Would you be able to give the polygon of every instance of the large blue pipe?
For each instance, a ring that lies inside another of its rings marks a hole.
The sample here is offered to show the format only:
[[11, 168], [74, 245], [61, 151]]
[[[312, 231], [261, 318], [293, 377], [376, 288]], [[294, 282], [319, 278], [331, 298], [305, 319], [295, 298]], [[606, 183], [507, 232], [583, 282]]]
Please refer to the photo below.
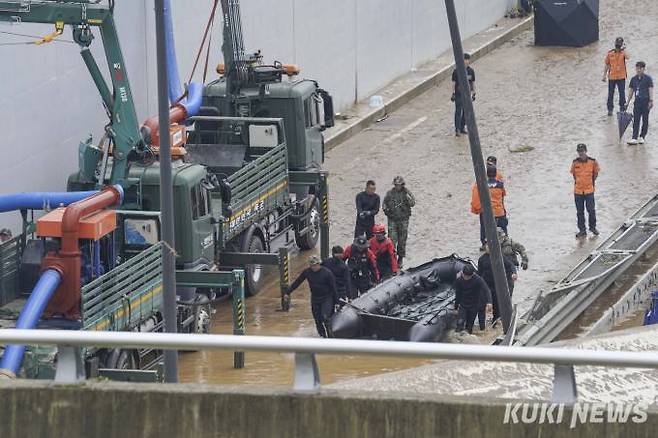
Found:
[[[168, 79], [168, 92], [170, 103], [173, 105], [182, 96], [181, 87], [181, 82], [179, 73], [175, 47], [172, 13], [170, 0], [164, 0], [165, 38]], [[195, 116], [198, 114], [201, 105], [203, 93], [203, 84], [199, 83], [190, 83], [188, 87], [188, 97], [180, 103], [185, 107], [188, 117]]]
[[97, 193], [99, 191], [95, 190], [94, 191], [72, 192], [37, 192], [0, 195], [0, 213], [5, 212], [23, 209], [34, 210], [39, 210], [47, 208], [55, 208], [61, 205], [66, 206], [70, 204], [84, 199]]
[[164, 14], [166, 55], [167, 61], [168, 85], [168, 91], [170, 103], [173, 104], [182, 96], [180, 85], [181, 83], [178, 69], [173, 30], [173, 24], [170, 0], [164, 0]]
[[[24, 209], [29, 210], [40, 210], [48, 208], [56, 208], [60, 206], [66, 206], [91, 196], [99, 192], [99, 190], [91, 191], [65, 192], [34, 192], [0, 195], [0, 213]], [[112, 186], [119, 191], [121, 195], [121, 202], [123, 202], [124, 194], [123, 186], [118, 185]]]
[[185, 107], [188, 117], [191, 117], [197, 115], [201, 106], [203, 97], [204, 85], [200, 83], [190, 83], [188, 87], [188, 95], [186, 100], [181, 103]]
[[[35, 286], [22, 311], [18, 319], [16, 326], [17, 329], [33, 329], [37, 324], [53, 294], [61, 282], [61, 274], [57, 271], [53, 269], [48, 269], [43, 273]], [[25, 347], [24, 345], [9, 345], [6, 348], [0, 364], [0, 369], [8, 370], [17, 375], [22, 363]]]

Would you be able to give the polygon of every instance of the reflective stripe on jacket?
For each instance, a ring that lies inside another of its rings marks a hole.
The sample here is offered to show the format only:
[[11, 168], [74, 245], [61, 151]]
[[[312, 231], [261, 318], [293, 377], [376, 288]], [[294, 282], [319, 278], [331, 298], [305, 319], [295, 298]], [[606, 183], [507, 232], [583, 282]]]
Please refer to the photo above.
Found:
[[[506, 194], [503, 182], [494, 178], [488, 180], [488, 184], [494, 215], [496, 217], [506, 216], [506, 212], [504, 204], [504, 198]], [[482, 208], [477, 185], [475, 183], [472, 188], [471, 212], [475, 214], [482, 214]]]

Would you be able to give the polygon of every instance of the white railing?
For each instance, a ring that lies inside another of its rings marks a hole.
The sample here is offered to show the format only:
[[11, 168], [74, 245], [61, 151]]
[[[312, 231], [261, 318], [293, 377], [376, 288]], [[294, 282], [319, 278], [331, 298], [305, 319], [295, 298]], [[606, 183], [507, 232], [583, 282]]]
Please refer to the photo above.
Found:
[[613, 367], [658, 368], [658, 352], [598, 351], [554, 348], [450, 344], [336, 339], [262, 336], [207, 335], [154, 333], [7, 329], [0, 331], [0, 344], [50, 345], [58, 347], [58, 357], [55, 381], [69, 383], [85, 378], [79, 347], [88, 346], [131, 349], [150, 348], [161, 350], [190, 350], [213, 349], [233, 351], [249, 351], [295, 353], [295, 371], [294, 388], [299, 391], [314, 391], [319, 389], [320, 383], [315, 354], [368, 355], [480, 361], [537, 363], [554, 365], [553, 402], [572, 403], [576, 401], [577, 393], [573, 365], [589, 365]]

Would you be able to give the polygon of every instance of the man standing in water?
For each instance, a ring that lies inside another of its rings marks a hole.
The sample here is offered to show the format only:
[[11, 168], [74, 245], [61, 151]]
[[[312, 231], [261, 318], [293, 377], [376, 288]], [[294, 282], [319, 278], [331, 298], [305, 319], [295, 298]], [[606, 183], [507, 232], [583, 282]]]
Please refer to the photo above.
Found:
[[596, 227], [596, 218], [594, 194], [595, 188], [595, 183], [600, 170], [597, 160], [587, 155], [587, 146], [581, 142], [577, 147], [578, 158], [574, 159], [571, 166], [571, 173], [574, 179], [574, 196], [577, 213], [577, 223], [579, 231], [576, 235], [577, 238], [586, 237], [585, 215], [584, 211], [587, 210], [588, 216], [588, 223], [590, 231], [595, 235], [600, 234]]
[[373, 236], [372, 229], [375, 223], [375, 217], [380, 209], [380, 197], [376, 193], [376, 183], [372, 180], [367, 181], [365, 191], [358, 193], [355, 200], [357, 214], [354, 237], [364, 236], [368, 239]]
[[609, 51], [606, 56], [603, 77], [603, 82], [608, 81], [608, 97], [607, 102], [608, 116], [612, 116], [614, 107], [614, 98], [615, 88], [617, 88], [619, 93], [619, 107], [622, 112], [626, 106], [625, 97], [625, 81], [627, 76], [626, 61], [630, 58], [626, 51], [623, 38], [617, 37], [615, 41], [615, 48]]
[[[644, 144], [648, 129], [649, 113], [653, 106], [653, 81], [651, 76], [645, 74], [646, 64], [642, 61], [636, 62], [636, 70], [637, 74], [631, 79], [629, 86], [629, 97], [628, 106], [635, 96], [635, 101], [633, 113], [633, 134], [632, 139], [628, 141], [628, 145]], [[640, 122], [642, 122], [642, 128], [640, 132]]]
[[[456, 69], [452, 72], [453, 92], [451, 99], [455, 104], [455, 114], [454, 118], [455, 128], [455, 135], [457, 137], [461, 134], [466, 134], [465, 125], [466, 127], [466, 122], [463, 102]], [[470, 54], [464, 52], [464, 60], [467, 72], [467, 76], [470, 87], [470, 96], [473, 101], [475, 100], [475, 72], [470, 66]]]
[[388, 233], [389, 237], [393, 242], [398, 258], [397, 263], [401, 269], [403, 264], [403, 260], [406, 255], [406, 246], [408, 231], [409, 219], [411, 215], [411, 210], [415, 205], [416, 201], [414, 196], [411, 191], [406, 188], [404, 179], [400, 176], [396, 176], [393, 181], [394, 187], [388, 191], [384, 199], [383, 206], [383, 210], [388, 219]]
[[470, 264], [466, 264], [463, 268], [460, 274], [454, 283], [455, 295], [455, 307], [458, 311], [456, 332], [466, 331], [472, 334], [475, 319], [480, 309], [485, 308], [487, 313], [492, 313], [492, 298], [490, 289], [482, 278], [475, 273], [475, 268]]
[[338, 293], [334, 276], [330, 270], [322, 266], [320, 258], [314, 255], [309, 258], [309, 268], [305, 269], [292, 284], [288, 287], [283, 296], [284, 301], [289, 301], [291, 293], [299, 287], [303, 281], [308, 281], [311, 294], [311, 308], [317, 331], [321, 337], [329, 337], [329, 321], [334, 311], [334, 307], [338, 302]]

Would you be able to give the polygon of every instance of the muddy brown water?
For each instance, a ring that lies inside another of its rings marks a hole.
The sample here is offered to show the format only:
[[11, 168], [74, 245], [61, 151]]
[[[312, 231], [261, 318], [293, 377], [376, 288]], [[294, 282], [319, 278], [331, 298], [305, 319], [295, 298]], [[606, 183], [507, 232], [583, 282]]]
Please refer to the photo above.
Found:
[[[658, 190], [658, 126], [652, 125], [645, 146], [631, 146], [618, 142], [616, 117], [607, 117], [605, 105], [607, 85], [601, 82], [603, 57], [618, 34], [625, 37], [633, 63], [640, 58], [648, 62], [648, 73], [658, 75], [658, 33], [653, 25], [658, 17], [658, 3], [654, 0], [628, 0], [622, 7], [618, 1], [601, 1], [601, 42], [582, 48], [534, 47], [532, 31], [525, 33], [475, 63], [477, 83], [476, 115], [484, 155], [495, 155], [506, 178], [510, 236], [527, 246], [531, 269], [520, 273], [512, 301], [523, 311], [529, 308], [540, 290], [548, 289]], [[477, 259], [479, 226], [477, 217], [469, 212], [471, 187], [474, 180], [467, 137], [454, 138], [451, 84], [445, 81], [386, 118], [327, 153], [326, 168], [330, 171], [331, 229], [330, 244], [350, 244], [354, 222], [354, 197], [368, 179], [375, 179], [382, 197], [396, 174], [403, 175], [418, 200], [410, 224], [407, 266], [419, 264], [431, 258], [455, 253]], [[292, 378], [292, 355], [248, 354], [245, 370], [232, 370], [232, 354], [206, 351], [181, 355], [181, 380], [220, 383], [289, 384]], [[248, 300], [248, 334], [316, 336], [305, 285], [294, 294], [291, 313], [279, 313], [279, 290], [273, 282], [262, 294]], [[587, 143], [590, 155], [598, 159], [602, 170], [597, 183], [596, 203], [601, 238], [573, 239], [576, 229], [570, 168], [577, 142]], [[322, 381], [329, 382], [418, 365], [424, 361], [357, 357], [320, 357]], [[231, 333], [230, 307], [221, 305], [214, 319], [214, 333]], [[295, 258], [295, 272], [302, 268], [306, 256]], [[378, 221], [386, 221], [380, 213]]]

